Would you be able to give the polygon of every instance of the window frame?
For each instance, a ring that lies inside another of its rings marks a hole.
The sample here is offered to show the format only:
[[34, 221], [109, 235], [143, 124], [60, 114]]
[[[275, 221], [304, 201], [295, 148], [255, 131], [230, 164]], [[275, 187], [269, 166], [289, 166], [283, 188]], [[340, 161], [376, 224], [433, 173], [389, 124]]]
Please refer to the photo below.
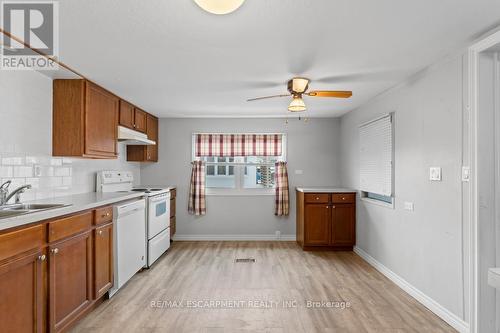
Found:
[[[260, 166], [264, 165], [275, 166], [275, 163], [256, 163], [234, 162], [210, 162], [205, 165], [214, 165], [215, 169], [219, 166], [225, 165], [228, 166], [235, 166], [234, 170], [235, 182], [235, 188], [221, 188], [205, 187], [206, 192], [204, 193], [208, 196], [266, 196], [275, 195], [275, 187], [269, 188], [243, 188], [244, 180], [244, 166]], [[246, 134], [269, 135], [277, 134], [282, 135], [282, 155], [278, 157], [277, 161], [287, 161], [287, 133], [256, 133], [250, 132], [234, 133], [222, 132], [224, 133], [209, 132], [215, 134]], [[203, 158], [195, 156], [196, 135], [205, 133], [192, 133], [192, 161], [199, 161]]]

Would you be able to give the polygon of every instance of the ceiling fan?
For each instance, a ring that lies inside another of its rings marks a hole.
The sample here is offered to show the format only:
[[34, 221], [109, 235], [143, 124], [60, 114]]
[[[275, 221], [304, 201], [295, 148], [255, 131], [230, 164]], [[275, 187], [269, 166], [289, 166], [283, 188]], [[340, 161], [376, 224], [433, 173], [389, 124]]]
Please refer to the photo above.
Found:
[[292, 101], [288, 107], [288, 110], [292, 112], [301, 112], [306, 110], [306, 106], [302, 98], [303, 95], [314, 97], [325, 97], [344, 98], [348, 98], [352, 96], [352, 91], [337, 91], [319, 90], [307, 92], [308, 87], [310, 80], [306, 78], [300, 77], [293, 77], [287, 84], [288, 94], [284, 94], [260, 97], [248, 99], [247, 101], [253, 101], [281, 97], [292, 97]]

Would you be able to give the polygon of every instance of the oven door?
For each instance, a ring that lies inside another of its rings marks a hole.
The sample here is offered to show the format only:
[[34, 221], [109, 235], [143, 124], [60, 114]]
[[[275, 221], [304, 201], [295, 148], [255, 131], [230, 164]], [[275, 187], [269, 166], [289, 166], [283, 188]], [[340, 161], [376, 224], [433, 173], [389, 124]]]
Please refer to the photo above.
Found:
[[148, 210], [148, 239], [151, 239], [170, 226], [170, 193], [166, 193], [151, 197], [148, 200], [149, 205]]

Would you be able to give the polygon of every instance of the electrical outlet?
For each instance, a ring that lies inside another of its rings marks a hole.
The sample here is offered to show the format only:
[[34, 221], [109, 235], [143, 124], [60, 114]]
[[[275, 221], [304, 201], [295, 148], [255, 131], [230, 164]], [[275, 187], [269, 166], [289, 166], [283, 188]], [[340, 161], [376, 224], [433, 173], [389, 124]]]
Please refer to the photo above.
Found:
[[414, 210], [414, 206], [413, 202], [404, 202], [404, 209], [409, 211], [413, 211]]
[[462, 169], [462, 181], [465, 182], [469, 182], [470, 180], [470, 167], [466, 166], [463, 166]]
[[41, 177], [41, 166], [39, 165], [35, 165], [34, 168], [34, 176], [37, 177]]
[[441, 181], [442, 179], [442, 172], [441, 167], [430, 167], [430, 174], [429, 179], [432, 181]]
[[298, 175], [302, 175], [303, 174], [303, 170], [295, 170], [295, 174]]

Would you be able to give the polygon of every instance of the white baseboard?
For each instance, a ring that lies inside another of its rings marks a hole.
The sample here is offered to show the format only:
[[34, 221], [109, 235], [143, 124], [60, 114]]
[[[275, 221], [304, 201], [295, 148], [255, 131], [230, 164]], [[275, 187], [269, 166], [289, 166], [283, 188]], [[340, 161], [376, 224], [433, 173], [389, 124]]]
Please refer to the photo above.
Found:
[[279, 239], [276, 238], [276, 235], [273, 234], [269, 235], [183, 235], [177, 234], [179, 235], [175, 235], [173, 239], [179, 241], [296, 241], [296, 235], [281, 235]]
[[381, 273], [418, 301], [458, 331], [462, 333], [469, 333], [469, 324], [464, 321], [434, 300], [425, 294], [398, 275], [385, 266], [359, 247], [354, 247], [354, 252], [356, 253]]

